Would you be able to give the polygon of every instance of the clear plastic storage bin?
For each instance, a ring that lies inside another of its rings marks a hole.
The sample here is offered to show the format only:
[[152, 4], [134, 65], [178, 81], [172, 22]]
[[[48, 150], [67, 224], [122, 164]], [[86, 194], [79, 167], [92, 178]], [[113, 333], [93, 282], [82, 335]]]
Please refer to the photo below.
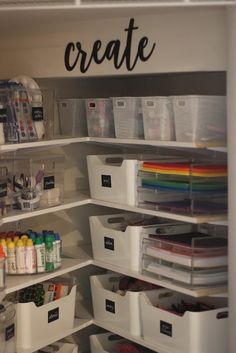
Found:
[[29, 142], [53, 138], [53, 127], [54, 121], [53, 116], [54, 96], [53, 91], [46, 89], [26, 89], [21, 85], [9, 83], [7, 88], [4, 89], [0, 87], [0, 144], [8, 143]]
[[170, 97], [163, 97], [142, 97], [142, 106], [144, 129], [144, 136], [146, 140], [163, 140], [170, 141], [175, 140], [174, 119], [173, 109], [171, 99]]
[[226, 142], [226, 97], [222, 96], [173, 96], [172, 98], [173, 104], [176, 136], [176, 140], [182, 142], [199, 142], [203, 143], [216, 142]]
[[116, 138], [125, 139], [144, 139], [143, 119], [142, 115], [141, 98], [137, 97], [112, 97], [113, 105], [114, 116], [115, 126], [115, 132]]
[[62, 155], [49, 153], [47, 156], [40, 154], [36, 154], [24, 155], [20, 157], [16, 157], [14, 160], [13, 189], [13, 208], [19, 209], [25, 211], [32, 211], [38, 208], [41, 208], [55, 206], [61, 204], [64, 200], [64, 158]]
[[112, 108], [112, 101], [109, 99], [96, 98], [92, 99], [86, 99], [86, 111], [88, 131], [88, 135], [91, 137], [103, 137], [108, 138], [115, 137], [114, 124], [114, 120]]
[[[164, 351], [168, 351], [178, 353], [228, 353], [228, 344], [227, 340], [228, 326], [227, 328], [228, 321], [227, 317], [228, 315], [227, 302], [226, 298], [209, 297], [198, 300], [192, 297], [164, 289], [158, 293], [141, 293], [140, 297], [140, 301], [142, 328], [142, 335], [145, 340], [155, 345], [157, 341]], [[187, 311], [182, 315], [177, 314], [173, 312], [173, 306], [176, 307], [184, 301], [190, 306], [198, 302], [203, 303], [209, 306], [208, 310], [199, 312]]]
[[66, 331], [72, 329], [74, 325], [75, 299], [76, 297], [76, 286], [73, 286], [69, 294], [62, 298], [38, 307], [36, 306], [34, 302], [16, 304], [17, 341], [17, 345], [18, 349], [27, 349], [39, 345], [43, 346], [48, 337], [50, 337], [52, 341], [56, 341], [60, 337], [64, 337]]
[[218, 285], [226, 284], [227, 280], [227, 266], [228, 262], [227, 251], [227, 242], [225, 238], [219, 237], [209, 236], [205, 234], [197, 233], [192, 233], [184, 235], [171, 235], [163, 236], [151, 235], [143, 240], [143, 273], [154, 275], [159, 279], [168, 280], [180, 283], [183, 285], [192, 287]]
[[16, 352], [16, 335], [15, 337], [16, 332], [15, 327], [15, 306], [13, 303], [7, 302], [4, 302], [0, 303], [0, 353], [15, 352]]
[[86, 112], [85, 107], [85, 100], [81, 99], [60, 99], [58, 102], [59, 115], [60, 135], [70, 137], [76, 137], [87, 136], [88, 132], [87, 131]]
[[104, 262], [117, 265], [123, 268], [138, 272], [141, 268], [141, 261], [142, 239], [150, 234], [178, 234], [192, 231], [192, 225], [162, 220], [130, 213], [131, 214], [118, 214], [102, 216], [93, 216], [89, 218], [93, 253], [94, 259]]

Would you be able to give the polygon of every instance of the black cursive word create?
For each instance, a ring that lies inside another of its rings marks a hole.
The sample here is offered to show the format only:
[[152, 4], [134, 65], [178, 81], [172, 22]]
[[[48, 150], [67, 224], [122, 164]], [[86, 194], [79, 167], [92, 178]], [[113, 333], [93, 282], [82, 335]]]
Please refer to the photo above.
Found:
[[92, 50], [90, 55], [83, 49], [80, 41], [75, 43], [71, 42], [67, 44], [65, 51], [64, 60], [65, 66], [68, 71], [72, 71], [76, 66], [79, 62], [79, 66], [81, 73], [85, 73], [89, 68], [93, 61], [97, 64], [102, 64], [105, 59], [109, 61], [113, 60], [114, 66], [116, 69], [120, 69], [124, 63], [128, 71], [132, 71], [139, 60], [145, 63], [152, 55], [156, 45], [154, 42], [151, 47], [147, 53], [144, 52], [147, 47], [149, 43], [149, 39], [145, 36], [140, 39], [137, 48], [137, 49], [132, 61], [131, 55], [133, 32], [140, 28], [134, 25], [134, 19], [131, 17], [128, 27], [123, 30], [127, 32], [126, 39], [126, 44], [122, 54], [121, 51], [121, 41], [118, 39], [109, 41], [106, 46], [102, 53], [102, 40], [96, 40], [93, 45]]

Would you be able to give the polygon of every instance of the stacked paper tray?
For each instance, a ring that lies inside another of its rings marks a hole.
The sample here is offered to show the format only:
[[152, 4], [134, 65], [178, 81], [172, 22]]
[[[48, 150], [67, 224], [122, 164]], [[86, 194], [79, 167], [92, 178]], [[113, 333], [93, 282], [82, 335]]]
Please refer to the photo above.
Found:
[[143, 272], [149, 272], [158, 276], [181, 282], [186, 284], [199, 285], [207, 285], [227, 282], [227, 242], [225, 238], [209, 236], [204, 234], [196, 233], [191, 234], [154, 236], [150, 236], [143, 240]]
[[227, 168], [226, 164], [197, 163], [185, 162], [156, 162], [144, 161], [139, 170], [138, 195], [138, 201], [140, 206], [148, 207], [173, 212], [196, 214], [212, 214], [225, 213], [227, 210]]

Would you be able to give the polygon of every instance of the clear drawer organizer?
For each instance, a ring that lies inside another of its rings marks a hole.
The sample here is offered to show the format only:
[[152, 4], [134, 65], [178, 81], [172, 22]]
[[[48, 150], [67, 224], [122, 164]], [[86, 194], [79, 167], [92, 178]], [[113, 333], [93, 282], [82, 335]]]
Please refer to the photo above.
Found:
[[207, 286], [223, 284], [227, 283], [227, 240], [223, 237], [210, 236], [205, 234], [197, 233], [190, 233], [190, 234], [158, 236], [154, 235], [144, 238], [142, 248], [143, 253], [142, 266], [142, 272], [156, 277], [159, 279], [165, 279], [180, 283], [185, 286], [195, 287], [198, 286]]
[[194, 216], [212, 214], [226, 214], [227, 210], [227, 168], [226, 164], [220, 163], [215, 164], [208, 162], [201, 163], [183, 162], [174, 162], [166, 160], [165, 162], [161, 161], [154, 162], [144, 161], [140, 166], [138, 176], [138, 203], [140, 207], [155, 209], [165, 211], [190, 215]]

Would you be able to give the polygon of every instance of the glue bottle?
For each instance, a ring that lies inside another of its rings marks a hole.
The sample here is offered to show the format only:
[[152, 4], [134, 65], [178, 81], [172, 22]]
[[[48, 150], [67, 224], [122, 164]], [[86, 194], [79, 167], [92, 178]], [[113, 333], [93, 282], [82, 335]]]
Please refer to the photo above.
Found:
[[38, 273], [45, 272], [46, 259], [45, 258], [45, 244], [43, 241], [42, 236], [38, 236], [35, 240], [36, 259], [37, 265], [37, 271]]

